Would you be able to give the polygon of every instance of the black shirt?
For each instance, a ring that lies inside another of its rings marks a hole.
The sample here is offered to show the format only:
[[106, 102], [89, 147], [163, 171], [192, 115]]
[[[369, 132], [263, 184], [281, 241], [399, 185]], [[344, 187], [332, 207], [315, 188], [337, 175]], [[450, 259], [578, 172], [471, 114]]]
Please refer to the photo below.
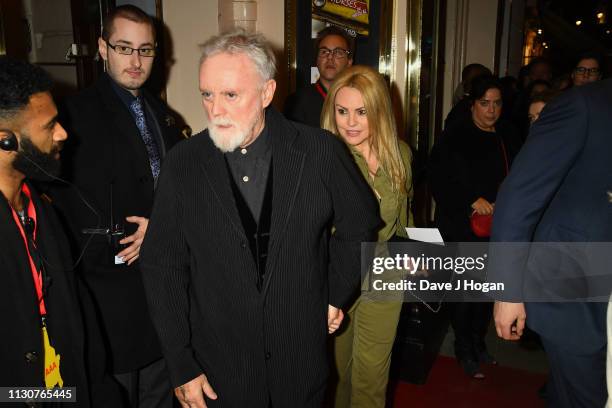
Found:
[[272, 155], [269, 132], [266, 126], [252, 144], [244, 148], [238, 148], [232, 152], [225, 153], [225, 157], [231, 172], [234, 181], [247, 204], [256, 222], [258, 223], [264, 198], [267, 180], [269, 172]]

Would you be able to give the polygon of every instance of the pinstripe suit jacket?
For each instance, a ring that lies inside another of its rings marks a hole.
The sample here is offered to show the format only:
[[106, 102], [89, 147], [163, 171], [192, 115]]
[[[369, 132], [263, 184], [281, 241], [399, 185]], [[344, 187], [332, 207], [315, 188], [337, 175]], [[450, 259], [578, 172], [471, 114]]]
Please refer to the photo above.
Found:
[[[261, 292], [256, 289], [257, 271], [233, 197], [222, 152], [216, 148], [205, 131], [178, 146], [167, 156], [160, 178], [148, 231], [141, 252], [143, 276], [153, 321], [157, 329], [174, 387], [184, 384], [204, 372], [219, 397], [217, 401], [207, 401], [209, 407], [267, 407], [270, 399], [274, 407], [320, 407], [327, 382], [327, 304], [345, 306], [357, 290], [360, 280], [360, 242], [374, 239], [379, 220], [376, 201], [343, 143], [327, 132], [288, 121], [270, 107], [266, 112], [266, 125], [270, 131], [274, 169], [271, 232], [265, 278]], [[335, 234], [330, 237], [330, 225], [335, 225]]]

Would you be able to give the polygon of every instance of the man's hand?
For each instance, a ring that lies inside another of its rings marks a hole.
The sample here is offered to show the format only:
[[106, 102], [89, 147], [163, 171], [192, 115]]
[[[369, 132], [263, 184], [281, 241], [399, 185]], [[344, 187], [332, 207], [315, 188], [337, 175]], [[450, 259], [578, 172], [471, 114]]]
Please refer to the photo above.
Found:
[[494, 208], [494, 204], [492, 204], [488, 201], [485, 199], [481, 197], [480, 197], [473, 203], [472, 203], [471, 207], [477, 214], [482, 215], [489, 215], [493, 214]]
[[494, 318], [497, 335], [506, 340], [518, 340], [522, 336], [525, 325], [526, 317], [526, 313], [524, 303], [518, 303], [500, 302], [496, 301], [494, 305]]
[[331, 305], [328, 305], [328, 330], [329, 334], [334, 333], [340, 326], [344, 318], [344, 314], [342, 310]]
[[217, 399], [217, 395], [207, 380], [207, 377], [203, 374], [200, 375], [187, 383], [175, 388], [174, 392], [182, 407], [185, 408], [206, 408], [207, 406], [204, 400], [204, 395], [210, 399], [215, 400]]
[[135, 233], [122, 239], [119, 243], [122, 244], [132, 244], [120, 252], [117, 256], [120, 257], [129, 265], [138, 259], [141, 245], [143, 241], [148, 225], [149, 220], [147, 218], [135, 216], [126, 217], [127, 222], [138, 224], [138, 227]]

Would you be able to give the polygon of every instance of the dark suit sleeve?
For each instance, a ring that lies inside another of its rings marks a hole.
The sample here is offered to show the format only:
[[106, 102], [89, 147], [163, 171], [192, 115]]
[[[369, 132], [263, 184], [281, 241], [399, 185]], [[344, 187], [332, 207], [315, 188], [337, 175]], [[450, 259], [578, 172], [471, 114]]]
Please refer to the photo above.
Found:
[[299, 112], [296, 112], [297, 97], [296, 92], [288, 96], [284, 104], [283, 112], [286, 117], [291, 120], [300, 122], [299, 118], [300, 119], [304, 119], [299, 117]]
[[329, 301], [331, 305], [342, 308], [346, 307], [351, 299], [357, 292], [361, 279], [361, 242], [372, 242], [376, 240], [376, 231], [382, 222], [378, 215], [378, 205], [371, 190], [363, 178], [346, 147], [332, 135], [328, 136], [333, 139], [333, 155], [330, 159], [330, 164], [328, 186], [333, 201], [334, 215], [333, 223], [335, 231], [330, 240]]
[[497, 197], [491, 240], [493, 242], [509, 242], [522, 243], [497, 247], [490, 257], [489, 270], [490, 281], [498, 280], [505, 283], [506, 300], [519, 300], [523, 286], [523, 273], [526, 269], [527, 257], [529, 252], [528, 243], [532, 240], [535, 229], [552, 199], [584, 146], [588, 124], [588, 111], [584, 94], [574, 91], [569, 91], [546, 106], [539, 119], [535, 123], [525, 144], [515, 159], [509, 174], [503, 183]]
[[158, 334], [173, 386], [177, 387], [200, 375], [202, 371], [195, 358], [190, 342], [190, 327], [188, 318], [189, 306], [189, 297], [188, 288], [190, 279], [189, 260], [189, 249], [182, 233], [183, 217], [181, 211], [182, 197], [179, 190], [180, 182], [168, 162], [164, 166], [160, 176], [154, 204], [146, 235], [140, 253], [142, 274], [151, 317]]

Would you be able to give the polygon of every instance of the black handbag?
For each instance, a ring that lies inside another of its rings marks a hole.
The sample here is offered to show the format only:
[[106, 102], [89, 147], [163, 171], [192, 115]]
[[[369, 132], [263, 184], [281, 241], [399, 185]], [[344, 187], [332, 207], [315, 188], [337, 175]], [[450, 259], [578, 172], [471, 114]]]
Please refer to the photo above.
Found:
[[392, 353], [391, 372], [392, 378], [415, 384], [425, 384], [432, 367], [437, 357], [449, 327], [449, 319], [446, 304], [442, 303], [437, 311], [431, 310], [423, 303], [404, 303], [400, 316], [395, 342]]
[[[391, 370], [390, 377], [414, 384], [422, 384], [426, 383], [429, 373], [437, 357], [449, 327], [449, 317], [446, 306], [442, 298], [434, 302], [425, 302], [413, 297], [407, 297], [402, 307], [392, 354]], [[403, 242], [411, 242], [425, 246], [433, 245], [395, 236], [388, 242], [392, 243]], [[389, 249], [390, 256], [394, 256], [399, 252], [391, 245]], [[446, 251], [442, 246], [441, 251]], [[416, 251], [421, 254], [421, 249]]]

